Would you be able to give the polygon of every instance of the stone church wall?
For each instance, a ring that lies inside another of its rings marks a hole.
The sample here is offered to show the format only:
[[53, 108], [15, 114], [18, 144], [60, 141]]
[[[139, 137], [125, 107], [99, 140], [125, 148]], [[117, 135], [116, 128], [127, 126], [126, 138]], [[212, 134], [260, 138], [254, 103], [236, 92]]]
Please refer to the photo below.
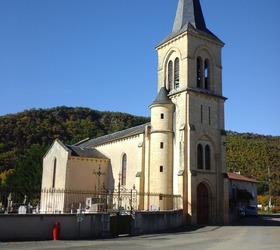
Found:
[[111, 166], [113, 181], [108, 188], [111, 189], [118, 187], [119, 179], [122, 183], [122, 160], [125, 153], [127, 157], [126, 172], [126, 183], [122, 186], [127, 189], [131, 189], [135, 185], [136, 189], [139, 190], [140, 178], [135, 175], [142, 171], [143, 161], [143, 146], [142, 148], [143, 140], [143, 133], [132, 137], [126, 138], [106, 144], [96, 147], [97, 151], [98, 150], [106, 156], [111, 160]]

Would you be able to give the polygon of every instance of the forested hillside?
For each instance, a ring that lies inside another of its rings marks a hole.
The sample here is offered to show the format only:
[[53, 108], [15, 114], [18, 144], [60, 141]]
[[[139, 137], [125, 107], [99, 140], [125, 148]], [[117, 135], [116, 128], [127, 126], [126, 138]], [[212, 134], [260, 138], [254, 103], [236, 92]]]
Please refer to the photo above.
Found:
[[271, 192], [275, 195], [280, 195], [280, 136], [267, 136], [249, 133], [245, 133], [227, 132], [227, 168], [236, 171], [240, 171], [242, 175], [249, 177], [254, 178], [259, 182], [258, 187], [258, 194], [268, 194], [269, 187], [268, 183], [270, 183]]
[[38, 144], [42, 146], [48, 146], [57, 138], [58, 138], [65, 143], [72, 144], [89, 137], [89, 138], [93, 138], [127, 128], [148, 122], [150, 119], [146, 117], [138, 117], [123, 113], [117, 112], [102, 112], [86, 108], [57, 107], [50, 109], [35, 109], [29, 110], [15, 114], [11, 114], [0, 117], [0, 173], [6, 170], [14, 168], [14, 167], [20, 156], [24, 154], [33, 144]]
[[[28, 110], [20, 113], [7, 115], [0, 117], [0, 191], [3, 187], [15, 190], [19, 189], [27, 191], [30, 186], [34, 187], [34, 192], [39, 190], [40, 186], [42, 166], [42, 158], [47, 149], [53, 141], [57, 138], [67, 144], [72, 144], [89, 137], [93, 138], [148, 122], [151, 119], [147, 117], [139, 117], [123, 113], [115, 112], [102, 112], [85, 108], [56, 107], [51, 109]], [[227, 168], [235, 171], [239, 171], [245, 176], [254, 178], [259, 181], [258, 194], [267, 194], [270, 185], [272, 194], [276, 195], [280, 195], [280, 136], [266, 136], [248, 133], [238, 133], [229, 131], [227, 134]]]

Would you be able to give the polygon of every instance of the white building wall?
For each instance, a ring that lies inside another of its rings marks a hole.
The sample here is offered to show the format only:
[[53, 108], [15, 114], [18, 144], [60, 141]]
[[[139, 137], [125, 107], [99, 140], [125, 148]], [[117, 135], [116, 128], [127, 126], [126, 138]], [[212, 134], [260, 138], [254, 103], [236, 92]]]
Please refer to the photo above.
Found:
[[[57, 140], [56, 140], [45, 156], [43, 160], [43, 166], [42, 185], [42, 189], [46, 188], [49, 189], [49, 188], [64, 189], [66, 184], [66, 174], [67, 164], [69, 153], [69, 151]], [[55, 183], [54, 187], [52, 186], [54, 175], [54, 162], [56, 158], [56, 164]]]
[[126, 138], [96, 147], [96, 149], [106, 156], [111, 160], [111, 167], [112, 171], [113, 183], [112, 188], [118, 188], [119, 178], [121, 181], [122, 175], [121, 177], [122, 169], [122, 158], [125, 153], [127, 156], [126, 183], [123, 187], [127, 189], [132, 189], [134, 185], [138, 191], [140, 187], [137, 187], [137, 183], [140, 183], [136, 176], [137, 172], [142, 172], [143, 158], [143, 151], [142, 153], [143, 145], [143, 134], [132, 136], [133, 137]]
[[[54, 190], [60, 189], [63, 190], [65, 189], [66, 181], [67, 164], [68, 160], [69, 152], [65, 146], [58, 140], [56, 140], [45, 156], [43, 160], [42, 188], [40, 210], [43, 213], [49, 213], [55, 211], [63, 211], [64, 207], [64, 203], [65, 195], [64, 193], [55, 193], [49, 191]], [[55, 163], [56, 158], [56, 167], [54, 167]]]

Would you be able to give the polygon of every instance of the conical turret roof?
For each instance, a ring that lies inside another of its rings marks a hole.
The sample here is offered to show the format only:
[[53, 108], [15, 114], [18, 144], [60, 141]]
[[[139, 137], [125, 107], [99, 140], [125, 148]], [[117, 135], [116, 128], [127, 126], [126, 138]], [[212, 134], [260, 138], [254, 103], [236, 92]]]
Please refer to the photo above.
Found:
[[171, 100], [168, 97], [168, 92], [166, 88], [164, 87], [162, 87], [158, 93], [157, 97], [156, 98], [150, 106], [151, 107], [152, 105], [161, 104], [161, 105], [164, 104], [173, 104]]

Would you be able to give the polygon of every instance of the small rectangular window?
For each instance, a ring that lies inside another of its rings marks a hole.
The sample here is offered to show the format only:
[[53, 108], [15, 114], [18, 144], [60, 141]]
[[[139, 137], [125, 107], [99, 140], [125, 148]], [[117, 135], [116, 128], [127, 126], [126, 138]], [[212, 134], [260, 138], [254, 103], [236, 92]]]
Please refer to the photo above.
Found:
[[164, 147], [164, 143], [162, 142], [160, 142], [160, 148], [162, 149]]
[[163, 172], [163, 166], [160, 166], [160, 172]]
[[161, 113], [161, 119], [164, 119], [164, 113]]

